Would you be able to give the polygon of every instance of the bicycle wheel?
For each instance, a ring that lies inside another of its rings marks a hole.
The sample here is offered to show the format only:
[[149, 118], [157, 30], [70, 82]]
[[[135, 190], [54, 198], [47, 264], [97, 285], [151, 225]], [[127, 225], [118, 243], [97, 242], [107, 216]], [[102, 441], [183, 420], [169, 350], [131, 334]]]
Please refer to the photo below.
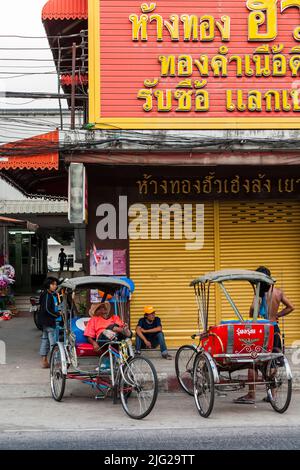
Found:
[[42, 331], [43, 328], [42, 327], [39, 320], [39, 310], [38, 310], [36, 311], [35, 311], [33, 315], [34, 323], [37, 329], [41, 331]]
[[270, 400], [271, 405], [276, 412], [280, 413], [284, 413], [289, 407], [292, 395], [292, 379], [289, 377], [287, 360], [283, 357], [277, 359], [269, 361], [266, 368], [266, 381], [267, 393]]
[[66, 381], [66, 375], [62, 371], [62, 359], [60, 350], [58, 345], [55, 345], [52, 350], [50, 360], [50, 380], [52, 396], [56, 401], [61, 401], [63, 397], [65, 389]]
[[127, 415], [134, 419], [143, 419], [151, 412], [156, 402], [158, 391], [158, 382], [156, 370], [151, 362], [146, 358], [141, 356], [130, 359], [121, 372], [120, 381], [120, 397], [123, 408]]
[[176, 375], [180, 385], [184, 391], [190, 395], [194, 395], [193, 374], [193, 370], [194, 362], [197, 352], [196, 347], [190, 345], [186, 345], [179, 348], [176, 354], [175, 359], [175, 365]]
[[206, 355], [202, 353], [198, 353], [195, 359], [193, 376], [194, 382], [194, 396], [196, 405], [200, 415], [206, 418], [211, 414], [214, 404], [215, 393], [214, 378], [212, 370], [211, 365]]

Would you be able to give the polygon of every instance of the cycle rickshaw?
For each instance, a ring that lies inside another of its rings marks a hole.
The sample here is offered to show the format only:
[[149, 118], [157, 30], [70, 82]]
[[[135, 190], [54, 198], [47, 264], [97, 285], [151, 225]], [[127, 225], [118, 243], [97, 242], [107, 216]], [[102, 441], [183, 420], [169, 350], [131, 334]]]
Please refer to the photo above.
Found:
[[[78, 380], [93, 387], [99, 394], [96, 398], [112, 397], [115, 404], [120, 400], [125, 412], [133, 419], [142, 419], [150, 413], [156, 402], [158, 391], [158, 382], [156, 370], [150, 360], [142, 356], [135, 357], [131, 340], [129, 338], [119, 341], [113, 340], [102, 345], [98, 355], [94, 350], [92, 345], [88, 343], [84, 333], [85, 328], [90, 318], [86, 313], [86, 305], [90, 303], [91, 298], [100, 296], [101, 302], [109, 301], [114, 312], [126, 323], [128, 322], [130, 300], [134, 285], [130, 279], [104, 276], [88, 276], [65, 280], [60, 286], [61, 302], [61, 316], [57, 321], [57, 326], [56, 330], [57, 342], [52, 349], [50, 361], [50, 380], [52, 396], [57, 401], [61, 401], [64, 395], [67, 379]], [[86, 304], [80, 303], [82, 292], [86, 300]]]
[[[199, 322], [199, 334], [192, 335], [192, 340], [199, 336], [199, 345], [184, 345], [177, 351], [175, 362], [177, 378], [183, 390], [194, 397], [197, 409], [202, 417], [208, 417], [213, 410], [215, 394], [239, 390], [247, 386], [257, 387], [261, 386], [265, 388], [267, 393], [267, 399], [275, 411], [282, 414], [288, 409], [291, 399], [292, 391], [292, 375], [290, 367], [284, 353], [284, 345], [281, 340], [281, 347], [275, 352], [273, 348], [275, 324], [267, 319], [259, 319], [260, 286], [274, 286], [275, 279], [257, 271], [239, 270], [224, 270], [209, 273], [192, 281], [190, 285], [194, 290], [198, 308]], [[220, 325], [209, 327], [208, 322], [210, 291], [214, 284], [221, 288], [238, 319], [221, 321]], [[254, 309], [253, 318], [246, 319], [239, 310], [228, 290], [224, 284], [233, 281], [243, 281], [248, 282], [252, 285], [254, 292]], [[245, 376], [236, 376], [235, 372], [253, 368], [253, 377], [258, 370], [260, 377], [251, 381]]]

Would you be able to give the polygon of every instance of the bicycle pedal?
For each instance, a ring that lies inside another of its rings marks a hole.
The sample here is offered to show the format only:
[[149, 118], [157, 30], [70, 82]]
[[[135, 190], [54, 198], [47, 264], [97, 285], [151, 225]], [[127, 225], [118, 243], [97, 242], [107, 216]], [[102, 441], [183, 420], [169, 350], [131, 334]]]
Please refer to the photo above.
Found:
[[95, 400], [103, 400], [107, 397], [104, 395], [96, 395], [95, 398]]

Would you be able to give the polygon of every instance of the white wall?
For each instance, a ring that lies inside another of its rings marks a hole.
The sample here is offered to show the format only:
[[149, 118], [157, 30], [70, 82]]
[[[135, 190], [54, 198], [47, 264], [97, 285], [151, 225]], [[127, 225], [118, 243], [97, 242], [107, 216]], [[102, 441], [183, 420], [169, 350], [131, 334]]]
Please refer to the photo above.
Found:
[[27, 198], [22, 194], [22, 193], [2, 179], [0, 177], [0, 200], [23, 200]]
[[[67, 246], [63, 246], [59, 244], [57, 245], [53, 245], [48, 243], [48, 264], [56, 270], [59, 270], [60, 266], [58, 262], [58, 257], [61, 248], [64, 248], [66, 255], [71, 255], [73, 254], [75, 261], [75, 242], [71, 243], [73, 244]], [[76, 263], [74, 261], [74, 267], [69, 270], [72, 271], [77, 271], [82, 270], [82, 264]], [[65, 269], [66, 271], [66, 266]]]

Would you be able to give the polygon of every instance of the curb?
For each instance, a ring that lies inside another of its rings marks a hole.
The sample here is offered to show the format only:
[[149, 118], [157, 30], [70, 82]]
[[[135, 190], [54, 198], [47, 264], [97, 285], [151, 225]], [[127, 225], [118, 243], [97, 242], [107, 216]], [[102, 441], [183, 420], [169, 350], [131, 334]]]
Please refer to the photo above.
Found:
[[[0, 399], [9, 399], [32, 398], [47, 398], [51, 397], [50, 384], [39, 384], [16, 384], [0, 385]], [[87, 385], [81, 384], [76, 381], [68, 380], [66, 386], [65, 397], [93, 397], [97, 394], [96, 391]], [[160, 373], [158, 376], [158, 389], [160, 393], [178, 393], [181, 389], [177, 380], [176, 376], [170, 376], [166, 373]]]
[[[0, 385], [0, 398], [3, 399], [38, 398], [47, 398], [51, 397], [50, 384], [11, 384], [7, 385]], [[166, 373], [158, 373], [158, 387], [159, 393], [177, 393], [182, 392], [182, 390], [175, 375], [169, 375]], [[93, 397], [97, 394], [95, 390], [88, 386], [84, 386], [75, 381], [69, 380], [67, 382], [65, 396], [70, 397], [82, 398], [87, 397]], [[300, 391], [300, 373], [296, 373], [293, 378], [293, 391]]]

